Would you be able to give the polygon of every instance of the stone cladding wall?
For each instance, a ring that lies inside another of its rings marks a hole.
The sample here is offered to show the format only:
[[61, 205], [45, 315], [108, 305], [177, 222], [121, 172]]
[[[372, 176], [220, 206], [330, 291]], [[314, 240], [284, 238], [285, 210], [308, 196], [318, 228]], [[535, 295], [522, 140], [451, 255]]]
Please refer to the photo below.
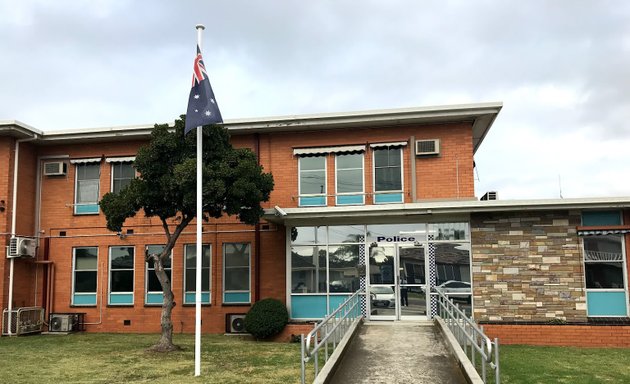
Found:
[[481, 213], [471, 215], [472, 258], [474, 316], [477, 322], [550, 322], [585, 323], [587, 319], [583, 265], [581, 243], [576, 230], [581, 218], [579, 211], [564, 211]]

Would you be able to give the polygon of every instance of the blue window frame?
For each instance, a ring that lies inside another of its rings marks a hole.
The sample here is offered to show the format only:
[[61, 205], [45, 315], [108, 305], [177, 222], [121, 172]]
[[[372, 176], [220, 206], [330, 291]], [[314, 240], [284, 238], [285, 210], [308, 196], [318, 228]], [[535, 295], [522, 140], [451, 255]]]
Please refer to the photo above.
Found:
[[[185, 262], [184, 269], [184, 304], [194, 304], [196, 301], [196, 244], [186, 244], [184, 251]], [[202, 244], [202, 253], [203, 257], [202, 261], [201, 280], [201, 300], [202, 304], [209, 304], [211, 301], [211, 244]]]
[[251, 297], [250, 288], [251, 284], [250, 271], [251, 256], [249, 243], [223, 243], [223, 303], [230, 304], [247, 304], [251, 302]]
[[326, 206], [326, 200], [327, 191], [326, 184], [326, 159], [328, 158], [324, 155], [319, 156], [299, 157], [299, 206]]
[[364, 157], [363, 153], [345, 153], [336, 155], [336, 205], [364, 204]]
[[[146, 263], [145, 278], [145, 304], [150, 305], [162, 305], [163, 301], [163, 289], [156, 275], [153, 260], [151, 259]], [[171, 254], [167, 260], [163, 264], [164, 270], [171, 281], [171, 287], [173, 282], [171, 270], [172, 262], [172, 251]], [[149, 254], [159, 254], [164, 250], [165, 246], [163, 245], [148, 245], [145, 250]]]
[[402, 155], [402, 147], [384, 147], [380, 148], [373, 148], [374, 180], [374, 204], [393, 203], [399, 203], [403, 202], [403, 178]]
[[134, 301], [134, 259], [135, 251], [133, 246], [117, 246], [109, 248], [109, 299], [108, 301], [109, 305], [133, 305]]
[[74, 214], [99, 214], [99, 208], [98, 204], [99, 198], [100, 170], [100, 163], [96, 162], [91, 162], [89, 163], [78, 163], [74, 165], [76, 166], [75, 197]]

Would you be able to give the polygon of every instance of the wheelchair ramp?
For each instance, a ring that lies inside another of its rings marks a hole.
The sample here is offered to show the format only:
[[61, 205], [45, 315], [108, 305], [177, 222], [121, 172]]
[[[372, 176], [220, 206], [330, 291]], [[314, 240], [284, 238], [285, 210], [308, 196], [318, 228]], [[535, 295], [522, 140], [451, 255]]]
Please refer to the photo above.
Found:
[[448, 350], [438, 329], [434, 327], [432, 322], [398, 322], [366, 322], [352, 341], [330, 382], [336, 384], [369, 383], [460, 384], [465, 384], [466, 381], [454, 359]]

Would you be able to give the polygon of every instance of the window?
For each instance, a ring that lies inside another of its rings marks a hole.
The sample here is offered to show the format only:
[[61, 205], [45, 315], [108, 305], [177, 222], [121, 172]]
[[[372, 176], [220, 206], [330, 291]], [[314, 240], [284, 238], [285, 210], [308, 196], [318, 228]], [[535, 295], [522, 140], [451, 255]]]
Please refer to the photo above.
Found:
[[110, 247], [109, 272], [109, 305], [133, 305], [134, 299], [133, 288], [134, 290], [134, 256], [135, 252], [133, 247]]
[[588, 236], [583, 237], [585, 273], [587, 296], [587, 306], [588, 316], [627, 316], [627, 311], [625, 262], [623, 242], [623, 235], [610, 234], [606, 235]]
[[99, 187], [100, 167], [100, 163], [76, 163], [76, 182], [75, 205], [74, 210], [75, 214], [98, 214], [99, 210], [98, 206], [99, 194]]
[[73, 249], [73, 284], [72, 305], [79, 306], [92, 306], [97, 304], [97, 263], [98, 247], [81, 247]]
[[[163, 302], [163, 289], [155, 273], [154, 261], [151, 258], [146, 264], [145, 276], [146, 288], [145, 303], [149, 305], [161, 305]], [[148, 245], [145, 251], [149, 254], [159, 254], [164, 250], [165, 246], [163, 245]], [[164, 270], [172, 284], [171, 264], [172, 254], [163, 264]]]
[[135, 177], [135, 170], [132, 162], [112, 162], [112, 192], [117, 193], [122, 189], [131, 183], [131, 182]]
[[[184, 282], [184, 304], [194, 304], [196, 301], [196, 244], [187, 244], [184, 249], [185, 257]], [[202, 257], [201, 286], [202, 295], [201, 300], [202, 304], [209, 304], [211, 300], [211, 244], [204, 244], [202, 247]]]
[[326, 205], [326, 156], [315, 156], [313, 157], [299, 157], [299, 206], [322, 206]]
[[341, 154], [336, 156], [336, 205], [355, 204], [363, 204], [364, 200], [363, 157], [363, 153], [349, 154]]
[[224, 256], [223, 261], [224, 268], [223, 275], [223, 303], [250, 303], [250, 244], [242, 243], [226, 243], [223, 247], [223, 252]]
[[403, 202], [402, 171], [402, 148], [383, 147], [385, 148], [373, 148], [374, 166], [374, 203], [398, 203]]

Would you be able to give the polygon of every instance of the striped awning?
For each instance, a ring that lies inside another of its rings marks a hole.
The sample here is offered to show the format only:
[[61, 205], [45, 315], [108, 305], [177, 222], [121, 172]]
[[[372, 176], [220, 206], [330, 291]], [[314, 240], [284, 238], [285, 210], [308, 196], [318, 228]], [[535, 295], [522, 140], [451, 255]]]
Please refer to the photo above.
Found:
[[370, 144], [371, 149], [372, 148], [392, 148], [406, 146], [408, 143], [405, 141], [401, 142], [397, 142], [379, 143], [374, 143]]
[[331, 153], [359, 153], [365, 151], [365, 145], [354, 145], [350, 146], [340, 146], [328, 147], [306, 148], [295, 148], [292, 153], [296, 156], [310, 156], [326, 154]]
[[101, 157], [95, 157], [97, 158], [92, 158], [74, 159], [70, 159], [70, 163], [73, 164], [79, 164], [96, 163], [100, 163], [102, 159]]
[[630, 233], [630, 229], [600, 229], [596, 230], [578, 230], [577, 232], [578, 236], [599, 236], [603, 235], [620, 234], [625, 234]]
[[135, 156], [129, 156], [125, 157], [108, 157], [104, 160], [108, 163], [125, 162], [131, 162], [135, 161]]

